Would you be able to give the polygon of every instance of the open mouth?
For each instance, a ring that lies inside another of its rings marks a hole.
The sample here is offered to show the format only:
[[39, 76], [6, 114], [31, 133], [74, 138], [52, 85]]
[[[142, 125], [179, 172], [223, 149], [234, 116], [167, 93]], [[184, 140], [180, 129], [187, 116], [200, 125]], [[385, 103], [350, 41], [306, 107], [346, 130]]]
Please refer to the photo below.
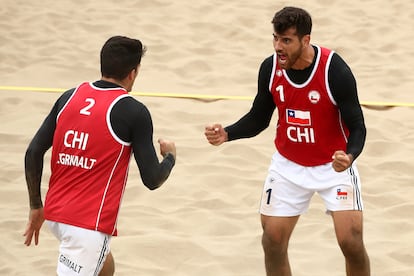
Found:
[[278, 59], [280, 63], [281, 64], [283, 65], [287, 63], [287, 56], [282, 54], [278, 54]]

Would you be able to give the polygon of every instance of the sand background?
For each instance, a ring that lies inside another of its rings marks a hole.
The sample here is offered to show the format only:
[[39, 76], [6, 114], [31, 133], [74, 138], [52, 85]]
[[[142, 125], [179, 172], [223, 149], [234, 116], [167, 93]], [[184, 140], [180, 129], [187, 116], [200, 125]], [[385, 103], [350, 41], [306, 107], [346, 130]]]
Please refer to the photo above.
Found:
[[[107, 0], [99, 1], [64, 0], [54, 1], [2, 0], [0, 7], [0, 86], [70, 88], [83, 81], [92, 81], [99, 78], [99, 50], [108, 37], [119, 34], [139, 38], [149, 48], [133, 91], [159, 93], [179, 93], [194, 95], [254, 96], [256, 92], [257, 72], [262, 60], [273, 52], [271, 20], [275, 11], [286, 5], [302, 6], [312, 14], [314, 24], [312, 42], [335, 50], [350, 64], [358, 83], [360, 101], [414, 102], [413, 89], [414, 34], [412, 30], [414, 2], [389, 0], [353, 1], [247, 1], [190, 0], [170, 1]], [[163, 137], [175, 140], [179, 158], [170, 179], [160, 190], [149, 191], [142, 185], [136, 165], [132, 166], [119, 221], [119, 236], [112, 240], [112, 251], [116, 261], [117, 275], [205, 275], [218, 276], [241, 275], [251, 276], [264, 275], [263, 255], [260, 243], [261, 229], [257, 210], [263, 181], [273, 150], [274, 118], [272, 126], [255, 138], [237, 141], [218, 147], [208, 145], [203, 135], [204, 125], [215, 122], [232, 123], [250, 108], [250, 100], [222, 100], [209, 102], [191, 99], [135, 96], [151, 110], [154, 126], [154, 138]], [[368, 135], [365, 150], [358, 160], [365, 204], [365, 242], [371, 259], [372, 275], [387, 276], [414, 276], [414, 182], [414, 107], [372, 108], [364, 107]], [[60, 94], [2, 89], [0, 93], [0, 230], [2, 238], [0, 245], [0, 275], [54, 275], [58, 243], [44, 226], [38, 247], [25, 248], [23, 234], [28, 213], [28, 203], [23, 166], [24, 153], [30, 140]], [[301, 218], [291, 240], [290, 255], [293, 273], [297, 276], [306, 275], [330, 276], [343, 275], [343, 260], [335, 239], [330, 217], [325, 215], [322, 202], [315, 196], [308, 213]], [[43, 187], [45, 193], [49, 175], [49, 152], [46, 156]]]

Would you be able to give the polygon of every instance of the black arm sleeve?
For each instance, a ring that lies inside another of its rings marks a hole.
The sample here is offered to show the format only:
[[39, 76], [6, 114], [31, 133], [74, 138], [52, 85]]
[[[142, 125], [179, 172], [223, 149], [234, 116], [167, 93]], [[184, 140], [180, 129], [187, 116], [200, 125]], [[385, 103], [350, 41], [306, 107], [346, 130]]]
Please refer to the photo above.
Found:
[[61, 95], [61, 96], [55, 103], [52, 109], [33, 138], [28, 147], [25, 154], [25, 172], [26, 182], [28, 187], [30, 207], [33, 209], [41, 208], [43, 205], [41, 197], [41, 180], [42, 176], [44, 155], [48, 149], [52, 146], [53, 137], [56, 126], [56, 119], [59, 111], [64, 105], [72, 94], [75, 89], [70, 89]]
[[362, 110], [358, 99], [356, 82], [351, 70], [345, 62], [339, 55], [335, 53], [332, 58], [328, 73], [328, 79], [333, 97], [337, 104], [345, 124], [349, 130], [349, 134], [346, 152], [352, 154], [355, 160], [360, 154], [362, 151], [365, 143], [366, 135], [366, 129]]
[[160, 163], [153, 144], [153, 126], [151, 116], [149, 110], [141, 103], [130, 97], [122, 99], [114, 105], [111, 115], [111, 123], [116, 134], [123, 140], [127, 142], [131, 142], [133, 150], [134, 157], [139, 169], [142, 181], [147, 188], [153, 190], [161, 186], [168, 177], [172, 169], [175, 164], [175, 160], [173, 154], [167, 154]]
[[258, 91], [256, 95], [251, 108], [250, 111], [235, 123], [224, 128], [228, 134], [228, 141], [256, 136], [261, 132], [268, 127], [275, 109], [275, 105], [271, 94], [269, 90], [269, 86], [273, 62], [272, 56], [263, 61], [259, 70], [258, 81]]

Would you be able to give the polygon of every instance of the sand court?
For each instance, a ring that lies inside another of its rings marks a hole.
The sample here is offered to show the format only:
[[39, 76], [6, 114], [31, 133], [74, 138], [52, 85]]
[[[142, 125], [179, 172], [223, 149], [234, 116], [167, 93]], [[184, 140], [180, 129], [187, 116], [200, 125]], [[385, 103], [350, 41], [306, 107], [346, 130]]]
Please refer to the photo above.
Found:
[[[116, 264], [116, 275], [183, 276], [203, 275], [222, 276], [242, 275], [247, 276], [265, 275], [258, 209], [262, 186], [274, 147], [273, 142], [276, 117], [272, 121], [271, 126], [254, 139], [236, 141], [217, 148], [209, 145], [203, 135], [204, 125], [215, 122], [231, 124], [250, 109], [251, 99], [256, 93], [257, 73], [262, 60], [273, 53], [271, 20], [275, 11], [286, 5], [296, 5], [309, 10], [314, 22], [312, 42], [336, 50], [350, 65], [357, 80], [360, 101], [368, 104], [363, 107], [368, 132], [365, 149], [358, 159], [365, 208], [364, 217], [365, 243], [371, 260], [372, 276], [411, 276], [414, 272], [414, 202], [414, 124], [413, 89], [414, 35], [411, 28], [414, 11], [414, 2], [376, 1], [259, 1], [197, 1], [118, 1], [23, 1], [3, 0], [0, 10], [0, 116], [1, 120], [0, 137], [0, 229], [2, 236], [0, 247], [0, 275], [55, 275], [58, 244], [44, 224], [39, 246], [26, 248], [23, 236], [29, 207], [24, 174], [24, 154], [28, 144], [61, 92], [83, 82], [99, 79], [99, 50], [108, 37], [118, 34], [139, 38], [149, 48], [133, 90], [136, 97], [150, 109], [154, 126], [154, 140], [163, 137], [176, 141], [178, 158], [170, 179], [159, 190], [149, 191], [142, 185], [137, 167], [132, 164], [118, 224], [119, 236], [112, 239], [112, 250]], [[316, 195], [307, 214], [301, 217], [291, 239], [290, 256], [294, 276], [316, 275], [325, 276], [344, 275], [344, 261], [335, 239], [331, 218], [325, 215], [323, 203]], [[45, 195], [49, 173], [50, 152], [46, 153], [42, 187]], [[406, 106], [379, 107], [369, 104], [378, 103], [401, 103]], [[218, 95], [225, 99], [205, 99], [201, 95]], [[48, 93], [35, 88], [53, 88]], [[33, 89], [13, 89], [17, 87], [29, 87]]]

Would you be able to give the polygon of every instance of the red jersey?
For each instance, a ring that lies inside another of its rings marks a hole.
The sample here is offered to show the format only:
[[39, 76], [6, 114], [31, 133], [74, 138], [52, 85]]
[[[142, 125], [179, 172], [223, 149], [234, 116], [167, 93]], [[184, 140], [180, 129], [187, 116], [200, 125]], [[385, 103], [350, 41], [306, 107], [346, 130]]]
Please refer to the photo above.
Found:
[[45, 219], [64, 223], [113, 235], [117, 235], [116, 225], [119, 209], [126, 183], [130, 159], [132, 151], [130, 144], [121, 140], [115, 135], [110, 123], [110, 112], [115, 103], [125, 97], [129, 97], [127, 91], [121, 88], [101, 88], [95, 87], [90, 83], [82, 83], [74, 92], [66, 104], [58, 114], [53, 142], [51, 161], [51, 176], [44, 208]]
[[335, 151], [340, 150], [346, 150], [347, 140], [349, 133], [341, 118], [340, 112], [330, 91], [328, 80], [328, 69], [333, 53], [333, 51], [318, 46], [318, 51], [314, 68], [309, 78], [302, 84], [295, 84], [288, 76], [285, 70], [281, 68], [277, 62], [277, 55], [274, 54], [273, 68], [269, 88], [278, 111], [278, 121], [276, 131], [275, 145], [280, 154], [292, 161], [304, 166], [315, 166], [325, 164], [332, 161], [332, 156]]

